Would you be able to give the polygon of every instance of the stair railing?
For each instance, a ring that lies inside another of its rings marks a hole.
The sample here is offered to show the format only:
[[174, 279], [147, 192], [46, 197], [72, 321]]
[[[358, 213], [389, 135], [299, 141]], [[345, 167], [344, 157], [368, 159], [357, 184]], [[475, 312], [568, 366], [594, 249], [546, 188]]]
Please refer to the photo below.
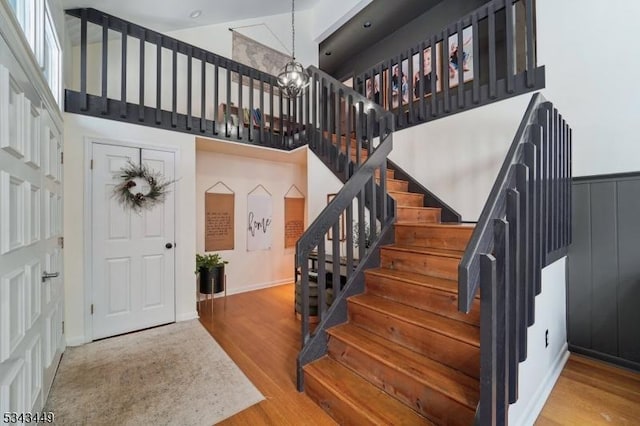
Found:
[[302, 125], [306, 120], [308, 101], [305, 96], [290, 100], [280, 95], [276, 77], [206, 50], [114, 16], [91, 8], [66, 10], [68, 16], [77, 18], [74, 23], [79, 25], [79, 87], [67, 88], [65, 92], [65, 111], [204, 136], [287, 150], [306, 144]]
[[[535, 0], [492, 0], [470, 13], [461, 17], [435, 33], [426, 34], [422, 41], [370, 67], [364, 72], [355, 76], [355, 86], [360, 93], [378, 102], [393, 113], [396, 120], [396, 129], [404, 128], [544, 88], [545, 84], [544, 67], [536, 66], [535, 15]], [[458, 72], [458, 64], [467, 69], [465, 72]]]
[[[315, 67], [309, 67], [313, 80], [309, 88], [312, 110], [307, 125], [310, 148], [331, 161], [348, 176], [348, 180], [334, 198], [307, 229], [297, 243], [295, 263], [301, 321], [302, 349], [298, 358], [298, 389], [303, 390], [302, 367], [326, 353], [326, 329], [347, 320], [346, 297], [364, 291], [364, 270], [379, 260], [378, 246], [388, 241], [395, 218], [395, 202], [387, 195], [386, 172], [387, 158], [392, 148], [393, 119], [392, 115]], [[310, 284], [310, 275], [316, 276], [318, 324], [312, 332], [310, 324]]]
[[535, 296], [541, 292], [541, 272], [543, 268], [566, 254], [571, 241], [571, 161], [572, 131], [560, 114], [540, 93], [533, 96], [496, 180], [459, 266], [459, 311], [469, 312], [473, 299], [480, 289], [481, 342], [480, 399], [477, 419], [481, 425], [504, 425], [508, 423], [508, 405], [518, 400], [518, 364], [527, 358], [527, 327], [534, 323]]

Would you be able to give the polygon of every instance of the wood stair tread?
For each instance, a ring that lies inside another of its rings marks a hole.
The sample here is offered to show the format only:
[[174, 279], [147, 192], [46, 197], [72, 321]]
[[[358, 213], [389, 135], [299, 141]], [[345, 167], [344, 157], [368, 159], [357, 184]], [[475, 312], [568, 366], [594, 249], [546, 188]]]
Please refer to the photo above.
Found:
[[423, 385], [431, 388], [466, 406], [475, 411], [479, 398], [479, 381], [463, 373], [429, 358], [352, 324], [347, 323], [330, 329], [327, 331], [330, 336], [341, 340], [346, 343], [357, 347], [384, 364], [413, 378]]
[[480, 347], [480, 331], [478, 327], [406, 305], [378, 296], [366, 294], [359, 295], [348, 298], [349, 303], [354, 303], [376, 311], [387, 316], [391, 316], [410, 324], [427, 329], [445, 336], [476, 347]]
[[464, 253], [464, 251], [435, 248], [415, 246], [403, 245], [399, 245], [394, 244], [385, 246], [381, 247], [385, 249], [402, 252], [409, 252], [430, 255], [461, 259]]
[[395, 224], [398, 226], [409, 226], [413, 227], [436, 228], [442, 228], [446, 229], [455, 228], [470, 229], [474, 229], [475, 227], [474, 225], [454, 223], [450, 222], [433, 223], [423, 222], [401, 222]]
[[346, 404], [362, 418], [366, 418], [370, 424], [417, 424], [434, 425], [430, 421], [399, 401], [390, 396], [346, 367], [326, 356], [304, 367], [305, 373], [310, 375], [324, 387]]
[[416, 192], [399, 191], [393, 190], [389, 190], [387, 191], [389, 195], [396, 195], [415, 196], [424, 196], [424, 194], [414, 193]]
[[[385, 268], [374, 268], [363, 271], [366, 274], [392, 278], [396, 280], [416, 285], [427, 287], [454, 294], [458, 294], [458, 281], [416, 273]], [[479, 299], [479, 293], [478, 291], [475, 297]]]

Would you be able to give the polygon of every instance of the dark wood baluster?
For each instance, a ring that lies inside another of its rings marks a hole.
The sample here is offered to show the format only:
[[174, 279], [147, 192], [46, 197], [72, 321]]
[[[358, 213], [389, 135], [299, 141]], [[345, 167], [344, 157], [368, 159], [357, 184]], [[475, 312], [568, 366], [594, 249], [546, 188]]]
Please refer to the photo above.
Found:
[[312, 92], [311, 97], [311, 129], [309, 130], [311, 133], [312, 148], [318, 148], [319, 138], [317, 132], [319, 128], [321, 132], [321, 125], [318, 121], [318, 102], [319, 98], [318, 93], [319, 88], [318, 86], [319, 82], [318, 73], [314, 71], [313, 79], [311, 88]]
[[191, 130], [193, 126], [192, 119], [192, 82], [193, 78], [192, 67], [193, 53], [192, 48], [190, 45], [187, 49], [187, 108], [186, 129]]
[[533, 4], [534, 0], [523, 0], [525, 4], [526, 38], [526, 54], [527, 58], [526, 69], [526, 85], [530, 88], [535, 86], [535, 52], [534, 27], [534, 17]]
[[347, 98], [346, 117], [346, 144], [345, 155], [344, 170], [345, 178], [347, 179], [351, 176], [350, 172], [351, 164], [350, 166], [351, 160], [352, 127], [352, 120], [354, 120], [353, 111], [353, 96], [349, 95]]
[[[386, 160], [382, 162], [380, 167], [379, 190], [380, 203], [381, 213], [381, 223], [386, 224], [387, 219], [389, 215], [388, 207], [387, 192], [387, 185], [386, 178], [387, 164]], [[380, 132], [380, 136], [382, 140], [383, 128], [383, 124], [381, 119]]]
[[213, 130], [213, 134], [216, 135], [218, 134], [218, 128], [220, 124], [219, 109], [220, 82], [219, 81], [219, 67], [217, 58], [214, 63], [214, 86], [213, 88], [214, 92], [213, 109], [214, 115]]
[[[540, 242], [540, 222], [538, 218], [539, 214], [539, 193], [541, 185], [539, 180], [537, 159], [538, 155], [538, 147], [533, 143], [524, 143], [525, 164], [527, 165], [529, 173], [528, 206], [528, 233], [527, 233], [529, 252], [527, 256], [526, 303], [526, 309], [522, 312], [526, 312], [526, 327], [531, 326], [535, 321], [535, 311], [534, 307], [535, 299], [535, 290], [539, 274], [541, 269]], [[526, 331], [522, 336], [524, 343], [521, 347], [521, 361], [523, 361], [522, 357], [527, 355], [526, 345], [527, 339]], [[532, 131], [532, 137], [541, 137], [539, 125], [536, 125]]]
[[[418, 90], [419, 106], [419, 120], [424, 121], [426, 120], [426, 113], [425, 90], [425, 77], [424, 59], [425, 57], [424, 52], [427, 46], [424, 42], [422, 42], [418, 54], [419, 68], [418, 72], [419, 78]], [[434, 92], [432, 92], [432, 96], [436, 96]], [[431, 66], [433, 67], [435, 64]]]
[[514, 93], [514, 77], [515, 67], [514, 52], [515, 54], [514, 44], [515, 36], [514, 31], [514, 27], [513, 12], [514, 14], [513, 3], [511, 0], [507, 0], [505, 5], [506, 25], [506, 34], [507, 64], [506, 85], [507, 93]]
[[480, 101], [480, 73], [479, 54], [480, 56], [479, 47], [479, 30], [478, 17], [477, 13], [473, 13], [471, 18], [472, 20], [473, 53], [473, 68], [474, 76], [473, 74], [472, 93], [472, 102], [477, 105]]
[[362, 162], [362, 143], [364, 135], [363, 136], [364, 116], [364, 104], [361, 100], [357, 105], [356, 128], [356, 167], [354, 168], [354, 172], [359, 169]]
[[172, 102], [171, 125], [173, 127], [177, 127], [178, 116], [177, 111], [177, 41], [174, 41], [172, 45]]
[[416, 122], [415, 118], [414, 103], [413, 101], [414, 97], [414, 88], [413, 75], [414, 77], [413, 62], [414, 48], [411, 48], [408, 52], [408, 73], [407, 78], [408, 90], [407, 99], [409, 107], [408, 112], [408, 123], [411, 124]]
[[207, 128], [206, 109], [206, 66], [207, 62], [206, 53], [202, 51], [201, 58], [201, 89], [200, 122], [200, 132], [205, 133]]
[[255, 138], [255, 128], [253, 120], [254, 106], [254, 75], [253, 71], [250, 71], [249, 80], [249, 104], [248, 108], [249, 112], [248, 117], [248, 140], [252, 142]]
[[237, 140], [246, 140], [246, 136], [244, 115], [243, 92], [243, 83], [244, 77], [243, 70], [240, 66], [236, 65], [235, 69], [237, 74], [238, 79], [237, 86], [238, 111], [238, 115]]
[[497, 424], [502, 424], [506, 425], [508, 423], [509, 379], [508, 357], [510, 344], [507, 325], [508, 321], [506, 306], [509, 299], [509, 295], [508, 291], [510, 287], [509, 281], [510, 257], [510, 226], [504, 219], [494, 219], [494, 249], [496, 260], [497, 279], [498, 283], [497, 288], [497, 312], [496, 335], [497, 352], [496, 375], [496, 392], [497, 396], [496, 403], [496, 412]]
[[392, 80], [393, 64], [393, 58], [388, 60], [387, 68], [388, 76], [386, 83], [387, 87], [387, 110], [390, 111], [395, 115], [393, 112], [393, 94], [392, 83], [391, 78]]
[[232, 125], [231, 120], [231, 71], [227, 62], [226, 67], [226, 104], [224, 110], [225, 114], [224, 121], [225, 131], [225, 135], [228, 139], [231, 135], [231, 129]]
[[[342, 229], [340, 229], [341, 223], [340, 216], [332, 226], [333, 241], [332, 239], [332, 282], [333, 298], [335, 301], [341, 291], [341, 275], [340, 271], [341, 267], [340, 250], [340, 242], [342, 235]], [[323, 309], [326, 310], [326, 305]]]
[[[336, 156], [334, 165], [337, 171], [339, 169], [342, 150], [342, 141], [341, 128], [342, 110], [341, 106], [342, 102], [342, 89], [338, 89], [336, 93], [335, 100], [335, 106], [336, 114], [335, 127], [336, 149]], [[345, 151], [349, 149], [348, 143], [346, 143]]]
[[315, 82], [312, 78], [310, 84], [305, 90], [305, 103], [304, 107], [306, 120], [305, 121], [306, 125], [305, 126], [305, 136], [308, 144], [310, 144], [313, 138], [313, 132], [316, 130], [311, 125], [312, 120], [310, 114], [310, 107], [311, 93], [312, 85], [315, 86]]
[[[539, 141], [540, 145], [538, 150], [539, 154], [540, 172], [539, 177], [541, 185], [541, 194], [539, 207], [541, 226], [541, 265], [545, 266], [546, 257], [548, 250], [548, 207], [549, 203], [548, 196], [548, 143], [550, 128], [550, 120], [548, 108], [544, 106], [539, 109], [539, 122], [541, 126], [541, 137]], [[536, 294], [541, 293], [541, 282], [536, 285]]]
[[364, 187], [358, 194], [358, 234], [358, 258], [361, 262], [364, 258], [366, 250], [365, 219], [365, 192]]
[[[274, 125], [275, 119], [274, 106], [274, 102], [275, 92], [274, 94], [275, 87], [272, 80], [270, 78], [269, 83], [269, 112], [270, 110], [269, 119], [269, 140], [268, 145], [272, 145], [274, 136]], [[264, 117], [264, 111], [263, 114]]]
[[457, 33], [457, 39], [458, 45], [457, 53], [458, 67], [458, 83], [457, 92], [458, 104], [458, 108], [462, 109], [465, 105], [464, 92], [464, 50], [463, 29], [463, 25], [462, 21], [458, 21], [456, 25]]
[[155, 116], [156, 124], [162, 124], [162, 108], [161, 103], [162, 81], [162, 36], [158, 36], [156, 43], [156, 107]]
[[[121, 48], [121, 89], [120, 118], [127, 118], [127, 53], [128, 31], [128, 23], [123, 23], [122, 31]], [[145, 58], [140, 58], [140, 61], [143, 62]]]
[[498, 298], [497, 265], [495, 257], [490, 254], [481, 254], [480, 259], [480, 306], [481, 323], [480, 327], [481, 341], [480, 394], [479, 411], [480, 425], [494, 425], [498, 424], [496, 408], [498, 403], [497, 374], [497, 366], [499, 346], [498, 341]]
[[572, 225], [573, 212], [572, 193], [572, 134], [572, 130], [570, 127], [568, 130], [568, 174], [569, 180], [568, 184], [570, 189], [569, 204], [569, 212], [568, 217], [570, 218], [570, 222], [568, 228], [568, 244], [572, 243], [573, 230]]
[[508, 278], [506, 282], [507, 328], [509, 346], [507, 350], [508, 385], [507, 386], [508, 400], [510, 404], [515, 403], [518, 398], [518, 376], [520, 329], [520, 293], [521, 283], [519, 279], [521, 272], [521, 240], [520, 228], [521, 200], [520, 193], [513, 189], [508, 189], [506, 193], [507, 212], [506, 216], [509, 227], [509, 253]]
[[494, 4], [490, 2], [487, 7], [488, 12], [488, 27], [489, 71], [489, 97], [494, 100], [497, 96], [497, 87], [496, 64], [496, 38], [495, 17]]
[[450, 112], [450, 106], [451, 102], [450, 95], [450, 86], [449, 69], [448, 71], [450, 56], [449, 58], [450, 53], [449, 40], [449, 30], [448, 28], [443, 31], [441, 35], [443, 39], [442, 43], [443, 45], [442, 51], [443, 53], [444, 71], [442, 81], [444, 97], [444, 112], [446, 113]]
[[437, 48], [437, 40], [435, 34], [431, 39], [431, 107], [431, 116], [435, 118], [438, 114], [437, 90], [438, 72], [442, 77], [443, 81], [448, 74], [448, 72], [442, 75], [443, 65], [444, 64], [440, 64], [437, 60], [436, 52]]
[[[516, 362], [523, 362], [527, 356], [527, 336], [528, 306], [529, 288], [532, 288], [531, 270], [532, 270], [531, 231], [530, 209], [529, 205], [532, 198], [530, 190], [530, 177], [531, 169], [523, 164], [516, 164], [516, 188], [519, 194], [518, 241], [519, 250], [517, 254], [517, 261], [519, 264], [519, 272], [516, 276], [514, 282], [516, 289], [516, 300], [518, 309], [515, 339], [518, 348]], [[527, 142], [523, 147], [525, 158], [529, 155], [526, 151], [531, 148], [536, 148]], [[518, 376], [516, 372], [516, 380]], [[516, 393], [518, 389], [516, 385]], [[516, 371], [518, 367], [516, 364]]]
[[146, 36], [146, 32], [143, 28], [141, 31], [140, 46], [139, 56], [140, 58], [139, 65], [140, 63], [139, 84], [139, 95], [138, 118], [139, 121], [144, 121], [145, 117], [145, 62], [146, 64], [145, 55]]
[[310, 312], [309, 305], [310, 298], [309, 291], [309, 260], [308, 256], [304, 256], [302, 259], [298, 258], [302, 262], [299, 264], [300, 270], [301, 308], [301, 327], [302, 345], [304, 346], [308, 340], [309, 336], [309, 316]]
[[558, 170], [559, 160], [558, 155], [559, 151], [558, 147], [559, 143], [561, 117], [555, 107], [553, 110], [553, 135], [551, 141], [551, 147], [550, 151], [551, 157], [551, 197], [552, 201], [551, 208], [551, 222], [552, 226], [551, 239], [551, 246], [554, 251], [558, 249], [559, 221], [559, 199]]
[[278, 97], [279, 107], [279, 115], [280, 129], [278, 145], [281, 148], [284, 144], [286, 128], [286, 122], [284, 114], [284, 104], [283, 106], [284, 99], [283, 94], [284, 93], [280, 92]]
[[322, 77], [320, 81], [319, 108], [320, 118], [320, 145], [319, 150], [321, 155], [323, 156], [327, 155], [326, 141], [328, 130], [328, 114], [327, 109], [328, 97], [326, 84], [327, 84], [325, 77]]
[[264, 77], [262, 73], [260, 73], [260, 89], [259, 94], [260, 122], [258, 123], [259, 127], [259, 142], [262, 146], [265, 142], [265, 126], [264, 111], [265, 113], [264, 104], [264, 87], [265, 89], [264, 81]]
[[372, 176], [368, 183], [370, 196], [369, 216], [370, 232], [370, 240], [374, 242], [377, 237], [377, 214], [378, 216], [377, 207], [376, 186], [375, 176]]
[[86, 111], [88, 108], [87, 81], [87, 15], [88, 13], [86, 8], [81, 10], [81, 38], [80, 53], [81, 57], [80, 66], [80, 76], [81, 106], [81, 111]]
[[102, 114], [108, 114], [108, 98], [107, 94], [108, 72], [108, 32], [109, 18], [107, 15], [103, 15], [102, 18], [102, 100], [101, 98], [102, 106]]

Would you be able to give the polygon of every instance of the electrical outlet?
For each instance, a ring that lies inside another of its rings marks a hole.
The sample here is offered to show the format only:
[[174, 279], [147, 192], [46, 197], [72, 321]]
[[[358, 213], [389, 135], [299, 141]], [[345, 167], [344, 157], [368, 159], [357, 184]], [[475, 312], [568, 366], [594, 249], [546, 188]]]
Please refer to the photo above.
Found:
[[545, 347], [546, 349], [549, 345], [549, 332], [548, 328], [545, 332]]

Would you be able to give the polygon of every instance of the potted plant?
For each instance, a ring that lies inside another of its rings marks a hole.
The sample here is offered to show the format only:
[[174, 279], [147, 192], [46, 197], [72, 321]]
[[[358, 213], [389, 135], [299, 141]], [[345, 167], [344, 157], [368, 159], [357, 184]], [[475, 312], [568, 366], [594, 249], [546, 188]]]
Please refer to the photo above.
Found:
[[[219, 254], [215, 253], [201, 255], [196, 253], [196, 269], [195, 273], [200, 275], [200, 279], [199, 283], [200, 287], [200, 293], [209, 294], [216, 293], [224, 291], [224, 265], [228, 263], [228, 261], [223, 260]], [[212, 287], [212, 279], [215, 285]]]

